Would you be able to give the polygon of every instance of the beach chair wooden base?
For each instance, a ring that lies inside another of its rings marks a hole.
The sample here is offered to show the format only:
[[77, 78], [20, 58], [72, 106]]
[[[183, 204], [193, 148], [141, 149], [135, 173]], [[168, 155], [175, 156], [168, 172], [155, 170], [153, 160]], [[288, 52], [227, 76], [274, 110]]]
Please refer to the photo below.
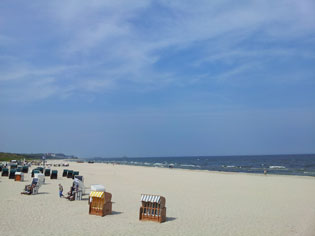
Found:
[[38, 194], [39, 187], [37, 186], [35, 186], [32, 191], [32, 195]]
[[166, 221], [166, 207], [162, 208], [163, 209], [159, 208], [145, 207], [142, 206], [140, 207], [139, 220], [144, 221], [153, 221], [161, 223]]
[[106, 215], [108, 215], [112, 213], [112, 202], [108, 202], [106, 203], [101, 207], [93, 206], [92, 205], [94, 204], [90, 204], [89, 207], [89, 214], [94, 215], [102, 216], [102, 217]]
[[82, 200], [82, 191], [77, 191], [79, 192], [75, 192], [75, 200]]
[[21, 176], [15, 176], [15, 181], [21, 181], [19, 182], [23, 181], [23, 178]]

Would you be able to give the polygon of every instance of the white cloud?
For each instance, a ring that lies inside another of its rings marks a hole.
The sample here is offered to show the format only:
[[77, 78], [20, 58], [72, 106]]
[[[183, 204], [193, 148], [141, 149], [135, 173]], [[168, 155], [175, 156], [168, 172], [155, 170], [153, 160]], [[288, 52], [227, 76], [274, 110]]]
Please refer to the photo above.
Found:
[[[236, 46], [257, 34], [256, 40], [267, 41], [288, 41], [310, 35], [315, 33], [314, 2], [306, 0], [298, 1], [222, 1], [170, 1], [163, 0], [155, 2], [146, 0], [132, 1], [123, 0], [109, 1], [94, 0], [90, 1], [60, 1], [46, 2], [41, 1], [33, 2], [27, 7], [31, 14], [23, 17], [31, 17], [32, 13], [36, 12], [37, 16], [48, 29], [54, 37], [54, 51], [47, 48], [34, 48], [34, 58], [37, 51], [48, 52], [43, 59], [49, 61], [44, 66], [26, 57], [20, 56], [18, 51], [14, 56], [19, 59], [5, 61], [1, 68], [0, 83], [5, 83], [5, 87], [24, 91], [30, 89], [28, 95], [32, 96], [32, 91], [39, 87], [44, 88], [45, 96], [37, 96], [37, 100], [58, 94], [64, 98], [77, 91], [90, 92], [97, 92], [108, 89], [119, 88], [119, 84], [127, 80], [144, 87], [160, 87], [172, 83], [177, 84], [195, 82], [198, 75], [183, 80], [183, 76], [177, 73], [175, 67], [164, 71], [155, 68], [156, 63], [163, 60], [167, 51], [180, 51], [198, 45], [205, 49], [191, 64], [200, 66], [215, 61], [226, 63], [246, 58], [245, 64], [241, 63], [231, 71], [216, 77], [225, 78], [230, 74], [243, 73], [249, 68], [248, 61], [266, 56], [283, 56], [307, 55], [307, 53], [295, 49], [287, 51], [287, 48], [250, 50]], [[12, 37], [9, 32], [2, 32], [0, 38], [0, 45], [7, 42]], [[46, 78], [54, 78], [54, 80], [41, 85], [35, 84]], [[24, 87], [24, 82], [18, 85], [13, 81], [27, 80], [30, 87]], [[27, 36], [32, 37], [40, 42], [41, 35]], [[12, 57], [12, 52], [8, 51], [4, 56]], [[200, 78], [208, 73], [201, 72]], [[11, 18], [16, 17], [13, 11]]]
[[30, 82], [32, 83], [23, 84], [23, 86], [19, 86], [11, 87], [4, 89], [0, 89], [0, 93], [3, 98], [2, 102], [8, 101], [19, 102], [30, 102], [38, 100], [46, 99], [47, 98], [58, 94], [59, 92], [59, 88], [55, 84], [55, 79], [53, 78], [42, 78], [41, 80], [37, 80]]

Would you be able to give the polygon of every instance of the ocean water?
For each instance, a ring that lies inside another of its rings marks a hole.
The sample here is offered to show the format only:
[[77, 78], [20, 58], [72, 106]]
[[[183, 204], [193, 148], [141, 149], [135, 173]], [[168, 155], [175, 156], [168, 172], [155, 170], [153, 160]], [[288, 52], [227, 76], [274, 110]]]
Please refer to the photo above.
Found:
[[131, 165], [142, 166], [147, 166], [165, 168], [176, 168], [198, 170], [221, 171], [230, 172], [258, 173], [263, 174], [265, 169], [268, 174], [302, 175], [303, 176], [315, 176], [315, 154], [303, 154], [299, 155], [283, 155], [239, 156], [204, 156], [196, 157], [160, 157], [138, 158], [95, 158], [94, 161], [98, 162]]

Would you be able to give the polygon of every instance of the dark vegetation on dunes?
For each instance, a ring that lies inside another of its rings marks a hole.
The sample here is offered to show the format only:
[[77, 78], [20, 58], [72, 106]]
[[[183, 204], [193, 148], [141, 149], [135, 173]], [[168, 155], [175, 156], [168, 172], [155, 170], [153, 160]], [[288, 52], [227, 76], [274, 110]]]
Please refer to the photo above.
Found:
[[[35, 160], [37, 159], [39, 160], [43, 157], [41, 156], [45, 156], [45, 154], [43, 153], [26, 154], [22, 153], [10, 153], [0, 152], [0, 161], [20, 160], [25, 160], [23, 159], [30, 160]], [[55, 157], [48, 157], [46, 156], [46, 159], [63, 159], [66, 157], [59, 157], [61, 158]]]

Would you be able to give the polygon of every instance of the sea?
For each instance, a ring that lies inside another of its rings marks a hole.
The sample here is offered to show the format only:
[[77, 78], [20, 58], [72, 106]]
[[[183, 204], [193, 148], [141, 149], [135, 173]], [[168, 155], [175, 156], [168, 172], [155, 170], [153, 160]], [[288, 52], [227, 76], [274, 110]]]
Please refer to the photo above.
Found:
[[264, 170], [269, 174], [288, 175], [315, 176], [315, 154], [291, 154], [287, 155], [258, 155], [236, 156], [198, 156], [176, 157], [141, 157], [105, 158], [97, 158], [87, 159], [88, 161], [92, 160], [96, 162], [118, 164], [126, 165], [143, 166], [162, 168], [172, 168], [196, 170], [221, 171], [224, 172], [238, 172], [249, 173], [264, 174]]

